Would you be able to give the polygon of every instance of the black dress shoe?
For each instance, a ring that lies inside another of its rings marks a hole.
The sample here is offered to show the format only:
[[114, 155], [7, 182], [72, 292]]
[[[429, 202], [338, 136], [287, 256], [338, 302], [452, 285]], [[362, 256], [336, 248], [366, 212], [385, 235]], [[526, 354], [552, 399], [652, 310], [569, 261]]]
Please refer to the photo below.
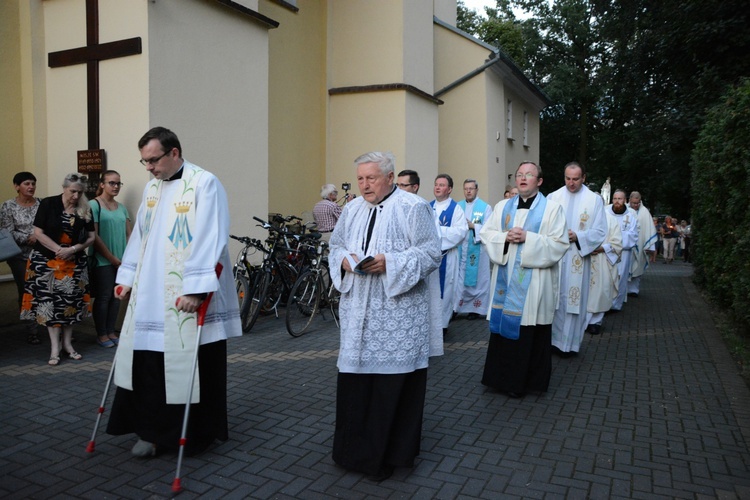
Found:
[[601, 325], [595, 324], [590, 324], [587, 329], [588, 330], [586, 331], [592, 335], [599, 335], [601, 332]]
[[381, 468], [381, 470], [376, 474], [371, 475], [366, 477], [368, 480], [374, 482], [380, 482], [387, 479], [391, 477], [394, 471], [394, 467], [385, 463]]
[[475, 320], [480, 318], [479, 314], [473, 313], [469, 313], [466, 318], [468, 320]]
[[518, 399], [522, 398], [526, 395], [523, 393], [511, 392], [507, 392], [507, 396], [511, 398]]
[[639, 294], [635, 292], [630, 292], [626, 295], [629, 297], [638, 298], [639, 296]]

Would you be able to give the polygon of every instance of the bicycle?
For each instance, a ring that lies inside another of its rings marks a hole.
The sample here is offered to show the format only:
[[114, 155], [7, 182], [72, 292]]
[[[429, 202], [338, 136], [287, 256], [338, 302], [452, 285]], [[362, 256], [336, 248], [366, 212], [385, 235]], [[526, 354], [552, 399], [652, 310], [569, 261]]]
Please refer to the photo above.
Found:
[[[326, 320], [323, 308], [328, 307], [337, 327], [339, 327], [339, 317], [338, 310], [340, 294], [333, 285], [325, 256], [328, 245], [325, 241], [320, 241], [317, 246], [315, 258], [312, 263], [311, 267], [300, 276], [292, 288], [286, 308], [286, 327], [289, 334], [294, 337], [298, 337], [305, 333], [319, 314], [322, 321]], [[316, 326], [323, 326], [319, 322]]]
[[262, 242], [256, 239], [248, 237], [240, 237], [233, 235], [229, 236], [245, 245], [238, 255], [233, 269], [233, 273], [235, 280], [236, 290], [238, 298], [243, 332], [247, 333], [252, 327], [253, 320], [251, 324], [247, 319], [255, 315], [257, 319], [256, 309], [257, 311], [260, 304], [258, 296], [255, 293], [254, 284], [258, 274], [259, 266], [253, 265], [247, 260], [247, 256], [251, 248], [262, 251], [264, 250]]
[[250, 288], [251, 292], [250, 303], [246, 306], [247, 314], [243, 318], [243, 331], [249, 331], [257, 320], [260, 313], [274, 311], [278, 318], [278, 305], [288, 294], [307, 261], [304, 257], [304, 253], [298, 249], [304, 241], [320, 238], [319, 233], [314, 233], [298, 235], [292, 234], [283, 228], [277, 227], [257, 217], [253, 217], [263, 228], [268, 230], [271, 234], [267, 241], [268, 247], [259, 244], [258, 249], [264, 253], [263, 263], [255, 269], [255, 277]]

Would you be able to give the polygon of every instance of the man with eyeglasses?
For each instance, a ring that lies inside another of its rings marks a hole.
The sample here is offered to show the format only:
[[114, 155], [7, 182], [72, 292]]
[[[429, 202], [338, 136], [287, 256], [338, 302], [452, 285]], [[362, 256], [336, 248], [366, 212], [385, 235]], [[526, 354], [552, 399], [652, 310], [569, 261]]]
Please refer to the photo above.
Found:
[[479, 238], [479, 234], [484, 224], [492, 214], [492, 207], [478, 197], [478, 182], [473, 179], [465, 179], [463, 186], [465, 199], [457, 203], [464, 211], [469, 229], [465, 238], [459, 248], [459, 281], [457, 287], [457, 295], [455, 313], [460, 314], [467, 314], [467, 319], [474, 320], [487, 314], [490, 284], [490, 266], [488, 256]]
[[417, 172], [413, 170], [403, 170], [398, 173], [397, 180], [397, 186], [401, 189], [410, 192], [414, 194], [418, 194], [420, 184], [420, 180], [419, 176]]
[[588, 188], [585, 184], [586, 175], [583, 166], [576, 162], [570, 162], [565, 167], [564, 172], [565, 186], [550, 194], [549, 198], [562, 206], [566, 217], [570, 246], [561, 262], [561, 281], [559, 301], [552, 327], [552, 344], [556, 353], [563, 357], [573, 356], [578, 353], [588, 324], [587, 312], [591, 266], [590, 254], [604, 243], [609, 231], [602, 198]]
[[[228, 440], [226, 388], [226, 339], [242, 335], [228, 249], [229, 209], [225, 190], [216, 176], [183, 159], [179, 138], [163, 126], [148, 131], [138, 142], [142, 163], [154, 177], [145, 187], [141, 204], [117, 274], [115, 294], [120, 300], [130, 299], [118, 346], [115, 379], [117, 389], [107, 432], [116, 435], [135, 433], [139, 439], [131, 450], [134, 456], [149, 457], [160, 451], [178, 448], [189, 383], [194, 385], [185, 453], [198, 454], [216, 440]], [[199, 351], [195, 352], [197, 331], [196, 310], [211, 291], [214, 295], [208, 307], [201, 333]], [[195, 380], [191, 380], [193, 359], [198, 355], [198, 365]], [[217, 262], [224, 267], [217, 277]]]
[[442, 318], [444, 335], [446, 334], [456, 303], [456, 296], [459, 279], [459, 261], [458, 248], [464, 240], [468, 231], [468, 226], [465, 215], [462, 209], [450, 196], [453, 186], [453, 179], [447, 174], [439, 174], [436, 178], [434, 184], [434, 193], [435, 199], [430, 204], [434, 212], [435, 221], [440, 238], [442, 255], [443, 255], [440, 267], [438, 271], [443, 312]]
[[487, 315], [491, 334], [481, 383], [512, 397], [521, 397], [530, 392], [544, 392], [548, 389], [551, 373], [551, 326], [554, 315], [559, 277], [558, 263], [569, 247], [565, 217], [562, 207], [539, 192], [543, 179], [541, 167], [532, 162], [522, 162], [517, 169], [515, 177], [519, 192], [518, 196], [502, 200], [496, 206], [480, 232], [480, 239], [484, 244], [492, 264], [491, 291], [491, 307]]

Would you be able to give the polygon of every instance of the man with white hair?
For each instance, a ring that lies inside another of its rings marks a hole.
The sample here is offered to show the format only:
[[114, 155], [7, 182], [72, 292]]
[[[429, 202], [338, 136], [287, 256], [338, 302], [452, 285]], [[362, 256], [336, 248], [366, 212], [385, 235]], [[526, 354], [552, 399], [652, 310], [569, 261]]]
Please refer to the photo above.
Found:
[[327, 184], [321, 187], [320, 195], [322, 199], [313, 207], [313, 217], [317, 226], [317, 230], [321, 233], [323, 241], [329, 241], [333, 230], [342, 212], [342, 208], [337, 203], [338, 190], [334, 184]]
[[395, 159], [391, 153], [371, 152], [356, 158], [357, 181], [361, 196], [347, 204], [331, 238], [329, 262], [333, 284], [341, 292], [340, 309], [340, 346], [337, 365], [336, 422], [333, 443], [333, 461], [348, 470], [362, 472], [376, 482], [392, 475], [394, 467], [413, 467], [415, 457], [419, 454], [429, 357], [443, 354], [438, 283], [432, 278], [441, 261], [440, 242], [430, 207], [425, 200], [395, 187]]

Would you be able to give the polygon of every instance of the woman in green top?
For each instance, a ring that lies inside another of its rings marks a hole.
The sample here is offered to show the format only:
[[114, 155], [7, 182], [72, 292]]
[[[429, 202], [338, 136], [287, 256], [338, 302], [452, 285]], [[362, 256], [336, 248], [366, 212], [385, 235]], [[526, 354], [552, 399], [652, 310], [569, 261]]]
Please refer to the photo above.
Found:
[[114, 296], [115, 279], [127, 241], [131, 232], [132, 224], [126, 207], [113, 199], [119, 194], [122, 184], [119, 173], [113, 170], [108, 170], [103, 174], [95, 199], [90, 201], [96, 232], [96, 237], [93, 253], [97, 263], [92, 280], [97, 295], [94, 301], [93, 316], [97, 333], [97, 343], [103, 347], [113, 347], [118, 344], [119, 339], [115, 331], [115, 323], [119, 314], [120, 302]]

